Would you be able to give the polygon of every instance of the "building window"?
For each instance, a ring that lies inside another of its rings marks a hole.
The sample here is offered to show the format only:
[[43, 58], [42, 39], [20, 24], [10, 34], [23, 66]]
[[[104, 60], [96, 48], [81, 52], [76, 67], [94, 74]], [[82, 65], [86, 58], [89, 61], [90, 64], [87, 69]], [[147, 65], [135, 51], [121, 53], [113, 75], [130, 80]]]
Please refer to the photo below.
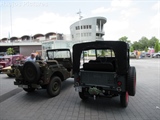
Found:
[[88, 30], [88, 25], [86, 27]]

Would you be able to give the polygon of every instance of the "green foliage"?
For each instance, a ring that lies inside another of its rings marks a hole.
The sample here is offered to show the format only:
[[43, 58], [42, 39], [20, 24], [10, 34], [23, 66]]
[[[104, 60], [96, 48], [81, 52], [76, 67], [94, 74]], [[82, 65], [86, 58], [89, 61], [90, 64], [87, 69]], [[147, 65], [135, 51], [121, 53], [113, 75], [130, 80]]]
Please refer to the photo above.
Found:
[[130, 52], [133, 52], [134, 50], [133, 46], [130, 46]]
[[135, 50], [139, 50], [140, 46], [139, 42], [135, 41], [132, 45], [133, 49]]
[[124, 36], [120, 38], [119, 37], [119, 41], [123, 41], [129, 44], [130, 45], [131, 45], [131, 41], [127, 39], [129, 38], [125, 36]]
[[160, 45], [159, 47], [159, 41], [157, 40], [154, 47], [156, 53], [157, 52], [158, 52], [160, 48], [159, 49]]
[[145, 52], [148, 52], [148, 48], [146, 46], [145, 48]]
[[[159, 41], [157, 38], [153, 37], [149, 40], [148, 38], [144, 37], [143, 37], [138, 41], [133, 42], [132, 46], [134, 50], [138, 50], [143, 51], [143, 50], [147, 51], [148, 49], [146, 48], [150, 48], [148, 47], [153, 48], [155, 45], [156, 41]], [[158, 48], [160, 49], [159, 46]]]
[[101, 52], [101, 56], [105, 56], [105, 51], [103, 49]]
[[158, 41], [158, 39], [154, 37], [152, 37], [149, 41], [148, 46], [153, 48], [155, 45], [156, 41]]
[[13, 55], [15, 52], [13, 48], [8, 48], [7, 51], [6, 51], [8, 55]]
[[140, 48], [138, 49], [143, 50], [146, 48], [144, 47], [148, 47], [148, 41], [149, 41], [146, 37], [142, 37], [139, 41], [140, 47], [139, 45]]

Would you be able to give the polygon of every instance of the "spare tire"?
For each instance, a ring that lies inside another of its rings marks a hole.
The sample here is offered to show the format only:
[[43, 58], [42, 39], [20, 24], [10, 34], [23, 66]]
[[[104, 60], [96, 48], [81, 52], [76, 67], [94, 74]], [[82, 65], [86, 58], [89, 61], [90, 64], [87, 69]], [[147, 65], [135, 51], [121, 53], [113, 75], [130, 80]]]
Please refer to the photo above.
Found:
[[40, 69], [38, 65], [34, 62], [30, 61], [26, 61], [28, 62], [25, 62], [23, 69], [23, 74], [25, 81], [32, 83], [35, 83], [39, 80], [40, 76]]
[[129, 69], [128, 73], [127, 86], [128, 94], [131, 96], [135, 96], [136, 92], [136, 71], [135, 67], [131, 66]]

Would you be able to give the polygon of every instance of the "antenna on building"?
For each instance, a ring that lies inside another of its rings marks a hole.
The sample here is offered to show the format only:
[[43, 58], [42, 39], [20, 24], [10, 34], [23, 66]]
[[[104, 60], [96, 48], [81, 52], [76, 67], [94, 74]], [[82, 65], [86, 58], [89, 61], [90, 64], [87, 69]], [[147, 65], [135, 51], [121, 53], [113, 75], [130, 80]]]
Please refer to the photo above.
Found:
[[83, 16], [81, 16], [81, 10], [79, 9], [80, 10], [76, 13], [79, 14], [79, 22], [80, 34], [80, 42], [81, 40], [81, 18], [82, 20]]
[[81, 10], [79, 9], [80, 10], [76, 13], [79, 14], [79, 20], [80, 20], [84, 17], [82, 16], [81, 15]]
[[10, 34], [12, 37], [12, 6], [10, 4], [10, 28], [11, 26], [10, 30]]

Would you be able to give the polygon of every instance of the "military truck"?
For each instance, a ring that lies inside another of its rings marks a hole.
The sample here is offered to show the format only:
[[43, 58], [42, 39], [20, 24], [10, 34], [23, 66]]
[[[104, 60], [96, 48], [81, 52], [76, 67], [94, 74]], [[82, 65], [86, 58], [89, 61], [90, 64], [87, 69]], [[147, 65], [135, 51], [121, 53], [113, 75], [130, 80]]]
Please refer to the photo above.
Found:
[[50, 97], [54, 97], [58, 95], [60, 93], [61, 87], [61, 82], [72, 76], [72, 64], [71, 53], [69, 49], [49, 49], [51, 50], [47, 50], [46, 53], [47, 57], [46, 60], [38, 60], [34, 62], [30, 61], [26, 61], [26, 62], [22, 64], [18, 64], [17, 66], [11, 66], [15, 68], [15, 78], [14, 85], [18, 85], [18, 86], [23, 88], [24, 91], [28, 92], [32, 92], [40, 88], [46, 89], [48, 94]]
[[130, 64], [129, 45], [127, 43], [120, 41], [93, 41], [95, 42], [90, 42], [75, 44], [73, 47], [73, 64], [74, 84], [75, 90], [79, 93], [79, 97], [83, 100], [87, 100], [89, 97], [95, 99], [102, 97], [106, 97], [111, 98], [116, 96], [120, 96], [120, 102], [122, 107], [127, 107], [129, 100], [129, 96], [134, 96], [136, 92], [136, 70], [134, 66], [130, 66]]

